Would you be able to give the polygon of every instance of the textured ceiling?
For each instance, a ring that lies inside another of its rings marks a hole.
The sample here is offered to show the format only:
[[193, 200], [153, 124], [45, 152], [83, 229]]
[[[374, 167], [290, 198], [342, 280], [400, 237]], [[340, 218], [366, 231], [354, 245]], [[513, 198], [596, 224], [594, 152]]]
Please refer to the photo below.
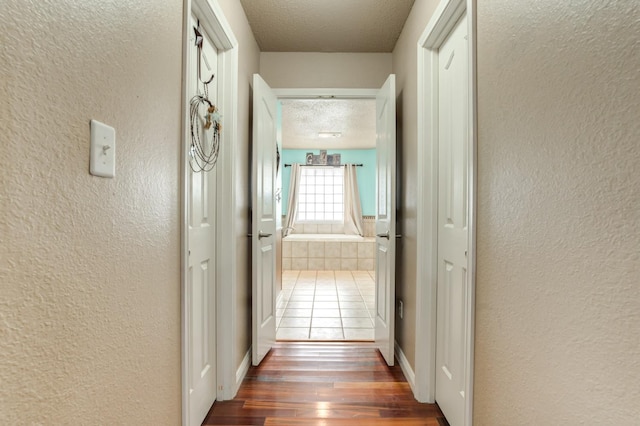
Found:
[[[282, 136], [283, 148], [290, 149], [362, 149], [375, 148], [376, 144], [375, 114], [376, 108], [375, 99], [301, 99], [299, 100], [282, 100]], [[318, 132], [342, 132], [341, 138], [318, 138]]]
[[394, 47], [415, 0], [240, 0], [261, 51], [266, 52], [391, 52]]
[[[415, 0], [240, 0], [261, 51], [266, 52], [392, 52]], [[375, 99], [304, 99], [304, 100], [282, 100], [282, 129], [283, 147], [289, 149], [356, 149], [375, 148], [376, 137], [375, 126]], [[318, 132], [342, 132], [341, 138], [318, 138]]]

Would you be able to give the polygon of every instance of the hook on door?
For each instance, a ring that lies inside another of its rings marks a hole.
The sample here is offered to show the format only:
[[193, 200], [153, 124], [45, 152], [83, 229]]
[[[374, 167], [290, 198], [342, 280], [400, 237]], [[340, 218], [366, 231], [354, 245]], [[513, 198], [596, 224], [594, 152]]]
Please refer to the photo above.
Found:
[[197, 47], [198, 52], [197, 69], [198, 77], [199, 81], [206, 85], [208, 85], [214, 78], [215, 74], [212, 74], [208, 81], [203, 81], [201, 75], [201, 65], [202, 47], [204, 38], [202, 34], [199, 30], [200, 24], [198, 19], [198, 27], [194, 27], [195, 37], [195, 44]]

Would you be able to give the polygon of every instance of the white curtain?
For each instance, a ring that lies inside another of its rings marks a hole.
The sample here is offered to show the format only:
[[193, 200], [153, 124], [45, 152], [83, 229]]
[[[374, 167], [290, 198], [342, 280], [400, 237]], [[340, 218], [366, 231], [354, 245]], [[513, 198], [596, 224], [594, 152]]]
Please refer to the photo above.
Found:
[[356, 174], [356, 166], [352, 164], [345, 165], [344, 174], [344, 234], [354, 234], [363, 236], [363, 229], [361, 205]]
[[301, 175], [301, 169], [300, 164], [294, 163], [291, 167], [290, 181], [287, 211], [283, 229], [283, 237], [285, 237], [293, 231], [298, 209], [298, 198]]

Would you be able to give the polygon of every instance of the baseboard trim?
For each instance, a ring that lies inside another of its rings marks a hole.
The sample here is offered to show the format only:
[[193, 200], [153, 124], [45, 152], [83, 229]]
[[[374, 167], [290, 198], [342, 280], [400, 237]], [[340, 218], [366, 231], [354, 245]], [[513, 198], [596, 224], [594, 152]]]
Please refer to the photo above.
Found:
[[415, 374], [402, 350], [396, 341], [394, 346], [396, 358], [401, 368], [406, 379], [409, 384], [415, 397], [416, 392], [415, 381]]
[[251, 346], [246, 353], [236, 373], [236, 381], [233, 396], [234, 398], [237, 393], [249, 369], [251, 361]]

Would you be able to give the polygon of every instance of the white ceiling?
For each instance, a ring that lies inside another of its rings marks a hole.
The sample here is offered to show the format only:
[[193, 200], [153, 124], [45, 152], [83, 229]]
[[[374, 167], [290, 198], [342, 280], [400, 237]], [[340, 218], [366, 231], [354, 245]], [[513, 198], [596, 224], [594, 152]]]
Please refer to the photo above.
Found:
[[[261, 52], [392, 52], [415, 0], [240, 0]], [[282, 123], [283, 148], [294, 149], [356, 149], [375, 148], [375, 100], [357, 99], [306, 99], [302, 100], [282, 100]], [[342, 132], [341, 138], [318, 138], [318, 132]]]
[[413, 4], [415, 0], [240, 0], [261, 51], [270, 52], [392, 52]]
[[[287, 99], [282, 101], [282, 142], [285, 149], [363, 149], [376, 148], [376, 133], [375, 124], [376, 104], [375, 99]], [[341, 137], [321, 138], [317, 135], [321, 132], [341, 132]]]

